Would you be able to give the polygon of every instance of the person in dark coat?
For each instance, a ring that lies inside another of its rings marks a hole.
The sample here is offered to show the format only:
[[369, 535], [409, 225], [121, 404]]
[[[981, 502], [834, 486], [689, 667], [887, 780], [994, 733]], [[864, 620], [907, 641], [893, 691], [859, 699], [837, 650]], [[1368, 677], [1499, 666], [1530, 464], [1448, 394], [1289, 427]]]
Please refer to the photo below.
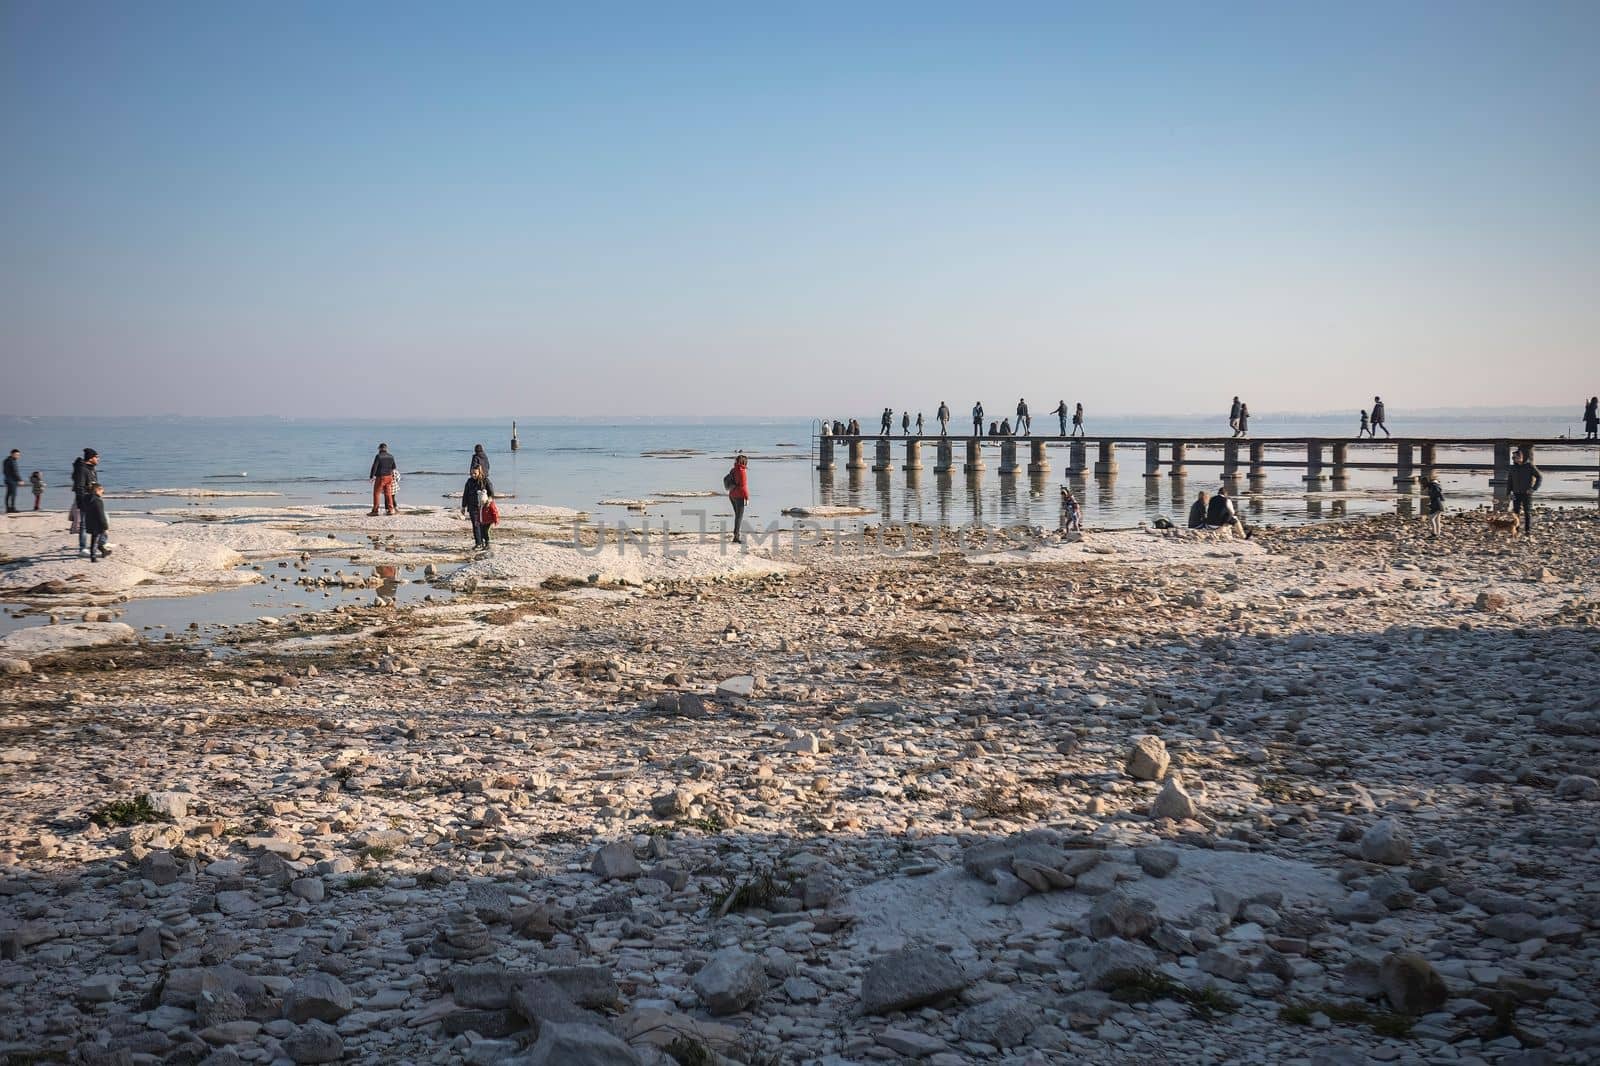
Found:
[[397, 509], [395, 497], [396, 463], [395, 457], [389, 452], [386, 443], [380, 443], [369, 472], [369, 478], [373, 485], [373, 494], [372, 507], [367, 515], [376, 517], [379, 513], [379, 504], [381, 499], [385, 508], [385, 514], [393, 515]]
[[17, 494], [23, 479], [20, 470], [19, 462], [21, 455], [20, 450], [13, 448], [3, 462], [5, 489], [5, 508], [7, 513], [13, 513], [18, 511], [17, 502]]
[[1212, 496], [1207, 513], [1207, 526], [1215, 528], [1230, 528], [1241, 538], [1248, 536], [1224, 485]]
[[1600, 439], [1600, 397], [1591, 397], [1586, 404], [1583, 418], [1586, 440], [1593, 440]]
[[464, 487], [462, 494], [462, 510], [469, 518], [472, 524], [475, 548], [486, 549], [490, 547], [490, 524], [483, 522], [483, 509], [494, 497], [494, 490], [485, 468], [475, 466]]
[[1370, 436], [1375, 438], [1377, 428], [1383, 428], [1387, 438], [1392, 436], [1386, 424], [1386, 407], [1381, 398], [1375, 395], [1370, 417]]
[[1440, 484], [1436, 477], [1425, 477], [1423, 487], [1426, 497], [1425, 507], [1432, 538], [1437, 538], [1442, 533], [1442, 517], [1444, 510], [1444, 495]]
[[482, 470], [484, 474], [488, 475], [490, 468], [490, 461], [482, 444], [476, 444], [469, 462], [469, 471], [474, 468]]
[[1542, 474], [1523, 450], [1515, 452], [1514, 462], [1509, 472], [1509, 487], [1511, 495], [1513, 516], [1519, 512], [1523, 515], [1525, 535], [1531, 536], [1533, 504], [1533, 494], [1542, 487]]
[[97, 469], [99, 456], [94, 448], [85, 448], [81, 457], [74, 460], [72, 471], [72, 486], [74, 497], [74, 505], [78, 512], [79, 556], [90, 555], [90, 537], [83, 522], [83, 517], [98, 481]]
[[101, 556], [111, 554], [105, 544], [109, 530], [109, 522], [103, 496], [103, 487], [96, 483], [82, 506], [82, 525], [89, 537], [89, 557], [91, 562], [98, 562]]
[[1189, 511], [1187, 525], [1191, 529], [1205, 528], [1208, 521], [1208, 494], [1201, 490]]

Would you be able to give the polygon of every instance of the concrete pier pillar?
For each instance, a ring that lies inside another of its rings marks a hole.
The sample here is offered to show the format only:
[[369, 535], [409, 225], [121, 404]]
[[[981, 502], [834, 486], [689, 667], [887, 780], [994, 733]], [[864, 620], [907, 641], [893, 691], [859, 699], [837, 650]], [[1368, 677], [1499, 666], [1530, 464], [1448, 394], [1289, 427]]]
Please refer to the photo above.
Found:
[[1312, 439], [1307, 442], [1306, 474], [1303, 479], [1309, 489], [1320, 488], [1324, 480], [1323, 449], [1322, 441], [1318, 439]]
[[865, 470], [867, 466], [863, 454], [863, 440], [859, 437], [852, 437], [849, 442], [848, 451], [847, 469], [856, 471]]
[[1160, 477], [1160, 446], [1158, 441], [1150, 440], [1145, 443], [1145, 475], [1147, 479]]
[[942, 437], [937, 441], [935, 466], [934, 466], [935, 473], [949, 473], [953, 467], [953, 446], [949, 437]]
[[1231, 440], [1224, 443], [1224, 450], [1222, 476], [1224, 480], [1233, 480], [1239, 477], [1239, 443]]
[[965, 443], [965, 461], [963, 465], [963, 472], [973, 473], [981, 471], [985, 468], [981, 448], [981, 437], [969, 437]]
[[1046, 449], [1046, 442], [1042, 440], [1032, 440], [1030, 444], [1030, 458], [1027, 471], [1030, 476], [1037, 476], [1047, 474], [1050, 469]]
[[885, 472], [892, 471], [895, 467], [892, 454], [892, 442], [886, 438], [881, 438], [876, 441], [875, 458], [872, 468], [873, 472]]
[[834, 468], [834, 438], [830, 435], [824, 434], [819, 438], [817, 470], [831, 472]]
[[1260, 442], [1250, 442], [1249, 447], [1249, 461], [1248, 478], [1256, 480], [1260, 480], [1266, 478], [1266, 469], [1264, 465], [1264, 444]]
[[1087, 473], [1086, 446], [1082, 440], [1076, 440], [1070, 443], [1069, 454], [1068, 474], [1072, 477], [1082, 477]]
[[1332, 478], [1335, 483], [1345, 482], [1348, 478], [1347, 464], [1348, 460], [1348, 443], [1342, 441], [1332, 444]]
[[1396, 455], [1396, 473], [1393, 480], [1397, 490], [1406, 493], [1414, 491], [1417, 485], [1417, 479], [1414, 466], [1414, 446], [1408, 442], [1397, 444]]
[[921, 469], [923, 464], [920, 456], [921, 438], [908, 438], [905, 442], [905, 448], [904, 467], [908, 472]]
[[1183, 478], [1188, 474], [1185, 465], [1187, 444], [1183, 441], [1173, 440], [1171, 444], [1171, 465], [1169, 471], [1169, 475], [1174, 478]]
[[1425, 442], [1420, 447], [1422, 476], [1430, 480], [1435, 476], [1436, 458], [1436, 445], [1431, 442]]
[[1007, 438], [1001, 442], [1001, 461], [999, 472], [1002, 476], [1009, 476], [1014, 475], [1018, 472], [1017, 451], [1017, 444], [1015, 440]]
[[1098, 446], [1098, 458], [1094, 465], [1094, 473], [1097, 478], [1104, 479], [1114, 478], [1118, 470], [1115, 445], [1112, 441], [1101, 441]]
[[1491, 486], [1505, 486], [1509, 484], [1512, 448], [1509, 441], [1499, 441], [1493, 445], [1493, 472], [1491, 480]]

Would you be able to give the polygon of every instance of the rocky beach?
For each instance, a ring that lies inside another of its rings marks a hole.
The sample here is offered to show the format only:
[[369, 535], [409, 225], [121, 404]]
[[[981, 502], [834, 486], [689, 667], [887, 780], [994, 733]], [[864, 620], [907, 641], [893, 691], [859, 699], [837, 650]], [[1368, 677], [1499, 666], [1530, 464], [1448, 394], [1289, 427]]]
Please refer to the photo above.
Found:
[[[1265, 531], [1246, 541], [1208, 532], [991, 530], [957, 550], [924, 528], [770, 540], [748, 554], [690, 535], [651, 546], [602, 544], [572, 525], [575, 512], [511, 506], [491, 557], [466, 558], [463, 526], [437, 507], [374, 520], [312, 508], [177, 514], [119, 523], [107, 564], [60, 554], [59, 516], [8, 525], [0, 596], [57, 618], [0, 642], [0, 1062], [115, 1063], [496, 1063], [601, 1066], [953, 1063], [1580, 1063], [1600, 1060], [1600, 517], [1591, 507], [1542, 511], [1532, 540], [1494, 534], [1478, 512], [1452, 513], [1435, 541], [1420, 520], [1379, 517]], [[323, 559], [373, 597], [200, 633], [143, 631], [118, 619], [133, 598], [276, 581], [319, 596], [331, 578]], [[366, 575], [382, 566], [426, 597], [397, 607]]]

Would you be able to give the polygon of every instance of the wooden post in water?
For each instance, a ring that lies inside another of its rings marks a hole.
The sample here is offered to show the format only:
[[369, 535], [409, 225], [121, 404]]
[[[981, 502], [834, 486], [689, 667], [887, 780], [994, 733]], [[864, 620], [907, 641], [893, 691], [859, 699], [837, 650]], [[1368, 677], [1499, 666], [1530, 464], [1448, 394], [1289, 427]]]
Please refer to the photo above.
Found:
[[1174, 478], [1184, 478], [1187, 474], [1185, 463], [1187, 443], [1179, 440], [1173, 440], [1171, 444], [1171, 465], [1169, 471], [1169, 475]]
[[1107, 440], [1101, 440], [1098, 446], [1098, 457], [1094, 467], [1094, 473], [1097, 479], [1108, 480], [1115, 478], [1118, 468], [1116, 457], [1116, 450], [1114, 442]]
[[967, 438], [965, 446], [966, 450], [965, 461], [963, 465], [963, 471], [969, 473], [981, 472], [985, 467], [981, 450], [981, 438], [975, 436]]
[[874, 473], [892, 471], [895, 467], [892, 454], [892, 444], [888, 437], [877, 439], [875, 453], [875, 459], [872, 469]]
[[1144, 476], [1148, 479], [1160, 477], [1160, 446], [1158, 441], [1148, 439], [1145, 443], [1145, 467]]
[[907, 471], [920, 470], [923, 466], [920, 455], [921, 438], [908, 438], [905, 442], [905, 452], [904, 467]]
[[1264, 445], [1260, 442], [1251, 442], [1249, 446], [1249, 456], [1250, 464], [1247, 476], [1252, 480], [1264, 480], [1266, 476], [1266, 469], [1264, 465]]
[[863, 440], [858, 436], [854, 436], [849, 439], [848, 450], [847, 470], [862, 470], [867, 469], [863, 454]]
[[1223, 469], [1222, 474], [1223, 480], [1229, 481], [1236, 480], [1239, 475], [1238, 471], [1239, 465], [1239, 446], [1237, 441], [1229, 440], [1224, 445]]
[[935, 473], [947, 473], [951, 471], [954, 465], [953, 460], [953, 448], [950, 438], [941, 435], [937, 443], [936, 450]]
[[1030, 459], [1027, 470], [1028, 474], [1034, 476], [1040, 476], [1048, 473], [1050, 468], [1047, 456], [1045, 440], [1032, 440], [1030, 444]]
[[1001, 464], [998, 472], [1003, 476], [1011, 476], [1016, 474], [1018, 469], [1016, 440], [1008, 438], [1001, 441]]

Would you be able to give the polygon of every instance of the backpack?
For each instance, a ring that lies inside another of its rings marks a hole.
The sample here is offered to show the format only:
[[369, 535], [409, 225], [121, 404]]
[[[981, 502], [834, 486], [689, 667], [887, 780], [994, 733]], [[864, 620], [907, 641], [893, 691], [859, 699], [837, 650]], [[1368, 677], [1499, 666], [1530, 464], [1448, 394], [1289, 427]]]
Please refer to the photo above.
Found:
[[723, 488], [729, 492], [737, 485], [735, 475], [731, 469], [729, 472], [725, 474], [722, 480]]

